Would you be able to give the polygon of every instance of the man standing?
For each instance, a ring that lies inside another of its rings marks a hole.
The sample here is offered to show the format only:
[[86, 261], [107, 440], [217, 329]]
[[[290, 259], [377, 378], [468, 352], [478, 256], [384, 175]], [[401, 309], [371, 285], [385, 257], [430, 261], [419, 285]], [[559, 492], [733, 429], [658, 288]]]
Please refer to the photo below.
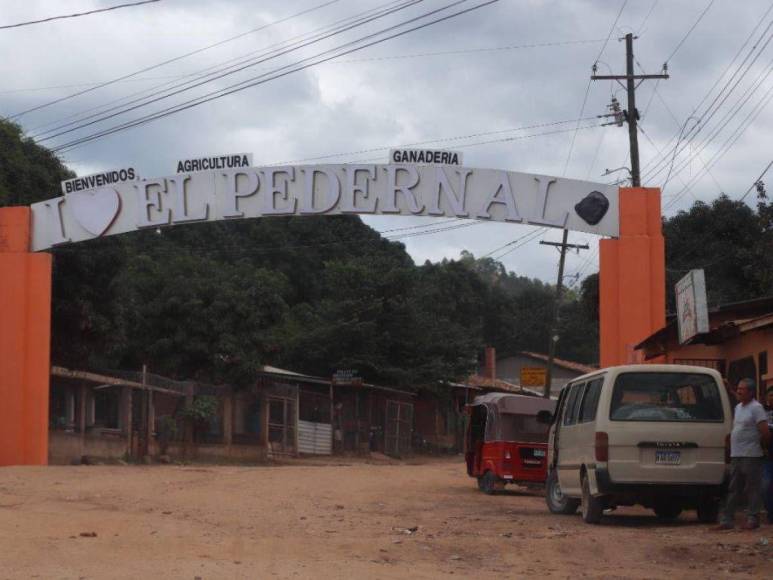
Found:
[[720, 523], [715, 529], [720, 530], [728, 530], [734, 528], [735, 511], [739, 498], [745, 497], [747, 501], [747, 519], [742, 529], [752, 530], [759, 527], [759, 516], [762, 500], [762, 473], [765, 459], [761, 443], [769, 441], [770, 433], [767, 422], [768, 417], [762, 405], [754, 399], [756, 385], [754, 379], [746, 378], [739, 382], [736, 393], [739, 402], [735, 409], [731, 439], [731, 460], [729, 488]]
[[[773, 443], [769, 439], [767, 460], [765, 461], [763, 477], [763, 490], [765, 506], [767, 511], [767, 520], [769, 524], [773, 524]], [[765, 405], [768, 417], [767, 420], [769, 430], [773, 430], [773, 386], [768, 388]]]

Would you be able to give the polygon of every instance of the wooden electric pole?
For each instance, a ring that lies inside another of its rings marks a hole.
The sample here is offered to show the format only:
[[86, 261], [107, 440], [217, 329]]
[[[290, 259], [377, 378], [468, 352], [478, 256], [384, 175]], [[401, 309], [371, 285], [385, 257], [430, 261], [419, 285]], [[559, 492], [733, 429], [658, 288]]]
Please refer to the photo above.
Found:
[[541, 241], [539, 244], [553, 246], [560, 248], [560, 255], [558, 275], [555, 300], [550, 330], [547, 367], [546, 371], [545, 384], [543, 388], [543, 396], [549, 399], [552, 379], [552, 369], [556, 348], [560, 305], [563, 292], [563, 281], [566, 250], [570, 248], [578, 250], [590, 248], [587, 244], [580, 245], [568, 244], [568, 230], [564, 229], [562, 243]]
[[628, 124], [630, 148], [632, 186], [637, 188], [641, 186], [637, 125], [639, 116], [636, 108], [635, 93], [638, 84], [635, 82], [650, 79], [668, 79], [670, 75], [666, 74], [666, 64], [662, 74], [644, 74], [638, 75], [634, 74], [633, 34], [629, 33], [625, 35], [626, 49], [626, 75], [595, 75], [596, 65], [594, 65], [594, 73], [591, 77], [592, 80], [614, 80], [619, 82], [624, 79], [627, 83], [623, 86], [627, 92], [627, 99], [628, 109], [624, 113], [624, 117]]

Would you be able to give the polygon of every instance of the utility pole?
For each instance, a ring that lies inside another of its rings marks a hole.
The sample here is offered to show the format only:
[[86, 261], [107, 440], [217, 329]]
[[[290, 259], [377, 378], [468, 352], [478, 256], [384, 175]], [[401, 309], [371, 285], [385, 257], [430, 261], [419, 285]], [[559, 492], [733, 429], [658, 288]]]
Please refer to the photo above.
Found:
[[560, 256], [556, 294], [550, 330], [547, 367], [546, 372], [545, 384], [543, 388], [543, 396], [549, 399], [552, 379], [552, 368], [554, 359], [557, 339], [559, 312], [563, 290], [564, 269], [566, 250], [570, 248], [578, 250], [590, 248], [587, 244], [580, 245], [568, 244], [568, 230], [564, 228], [562, 243], [552, 242], [540, 241], [540, 245], [545, 245], [554, 246], [560, 248]]
[[[668, 79], [667, 64], [663, 64], [663, 73], [651, 75], [646, 74], [638, 75], [634, 74], [633, 34], [629, 33], [625, 35], [626, 49], [626, 75], [596, 75], [597, 65], [593, 66], [592, 80], [615, 80], [626, 89], [628, 109], [624, 113], [624, 118], [628, 124], [630, 148], [632, 187], [640, 187], [640, 168], [638, 144], [637, 122], [639, 117], [636, 107], [635, 92], [638, 85], [635, 81], [641, 81], [649, 79]], [[621, 80], [625, 80], [626, 84], [622, 85]]]

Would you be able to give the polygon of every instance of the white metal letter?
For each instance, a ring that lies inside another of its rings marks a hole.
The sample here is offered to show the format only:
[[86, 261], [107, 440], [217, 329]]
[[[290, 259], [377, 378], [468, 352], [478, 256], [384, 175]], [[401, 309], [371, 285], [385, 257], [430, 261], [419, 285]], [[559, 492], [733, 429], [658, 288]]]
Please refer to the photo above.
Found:
[[[375, 213], [376, 197], [370, 195], [369, 184], [371, 179], [375, 179], [375, 167], [372, 165], [349, 165], [342, 168], [346, 176], [346, 183], [342, 193], [339, 208], [342, 213]], [[366, 173], [365, 182], [361, 185], [357, 185], [357, 173], [361, 171]], [[358, 193], [362, 196], [362, 204], [358, 206]]]
[[[324, 213], [332, 209], [338, 202], [341, 191], [340, 181], [334, 171], [326, 168], [315, 168], [313, 167], [300, 169], [305, 175], [305, 186], [300, 203], [300, 213], [305, 214], [319, 214]], [[327, 179], [327, 188], [323, 190], [322, 203], [321, 207], [315, 207], [315, 176], [318, 174], [324, 174]]]
[[[386, 167], [387, 177], [387, 188], [384, 196], [381, 200], [381, 204], [380, 208], [382, 213], [399, 213], [400, 211], [397, 206], [397, 193], [402, 193], [408, 204], [408, 210], [414, 214], [418, 214], [422, 212], [424, 208], [423, 204], [419, 205], [412, 190], [419, 182], [420, 177], [418, 171], [414, 165], [389, 165]], [[409, 175], [409, 183], [405, 185], [398, 185], [398, 174], [401, 170]]]
[[[244, 217], [244, 212], [240, 211], [238, 205], [239, 198], [249, 197], [255, 194], [258, 189], [260, 183], [258, 173], [251, 170], [242, 171], [224, 172], [222, 174], [226, 179], [225, 201], [222, 214], [224, 218], [240, 218]], [[238, 175], [242, 175], [247, 178], [248, 184], [247, 188], [241, 192], [238, 191]]]
[[[267, 215], [295, 214], [297, 199], [289, 200], [288, 183], [294, 180], [295, 172], [293, 167], [289, 166], [287, 167], [281, 167], [269, 168], [264, 170], [264, 182], [266, 186], [266, 191], [263, 200], [263, 207], [262, 214]], [[277, 207], [276, 203], [278, 194], [284, 201], [290, 201], [289, 205], [282, 207]], [[277, 177], [283, 175], [286, 177], [279, 186], [276, 182]]]
[[492, 205], [496, 204], [505, 206], [507, 210], [505, 221], [518, 222], [522, 222], [523, 218], [519, 215], [514, 195], [508, 177], [507, 172], [502, 171], [497, 173], [499, 177], [499, 184], [496, 189], [487, 199], [477, 215], [478, 218], [492, 219], [489, 211]]
[[453, 170], [457, 173], [459, 181], [458, 193], [451, 185], [445, 169], [441, 167], [437, 167], [435, 171], [437, 187], [436, 194], [432, 196], [428, 210], [428, 215], [439, 216], [445, 215], [440, 206], [440, 198], [444, 195], [454, 215], [458, 217], [466, 217], [470, 214], [465, 209], [468, 176], [473, 172], [469, 169], [459, 170]]
[[[166, 193], [167, 189], [167, 185], [165, 177], [160, 179], [144, 181], [133, 185], [137, 194], [138, 202], [137, 228], [157, 227], [169, 224], [171, 211], [168, 209], [164, 210], [163, 207], [161, 193]], [[161, 217], [153, 220], [150, 216], [151, 209], [155, 212], [160, 213]], [[154, 199], [149, 199], [148, 195], [150, 187], [154, 187]]]

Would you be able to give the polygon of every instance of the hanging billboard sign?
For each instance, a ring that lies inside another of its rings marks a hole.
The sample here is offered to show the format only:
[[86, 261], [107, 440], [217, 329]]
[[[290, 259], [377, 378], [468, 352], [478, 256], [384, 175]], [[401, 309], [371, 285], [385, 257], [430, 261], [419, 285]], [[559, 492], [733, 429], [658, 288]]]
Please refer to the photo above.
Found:
[[700, 269], [692, 270], [675, 285], [679, 340], [680, 344], [684, 344], [697, 335], [709, 331], [709, 322], [705, 278], [704, 271]]
[[37, 251], [65, 244], [148, 228], [157, 228], [194, 222], [244, 219], [273, 216], [358, 214], [448, 217], [553, 227], [614, 237], [619, 233], [618, 188], [604, 184], [533, 174], [442, 165], [401, 164], [377, 164], [316, 165], [222, 168], [214, 170], [182, 172], [168, 177], [107, 183], [87, 182], [89, 189], [69, 191], [63, 196], [32, 205], [32, 250]]

